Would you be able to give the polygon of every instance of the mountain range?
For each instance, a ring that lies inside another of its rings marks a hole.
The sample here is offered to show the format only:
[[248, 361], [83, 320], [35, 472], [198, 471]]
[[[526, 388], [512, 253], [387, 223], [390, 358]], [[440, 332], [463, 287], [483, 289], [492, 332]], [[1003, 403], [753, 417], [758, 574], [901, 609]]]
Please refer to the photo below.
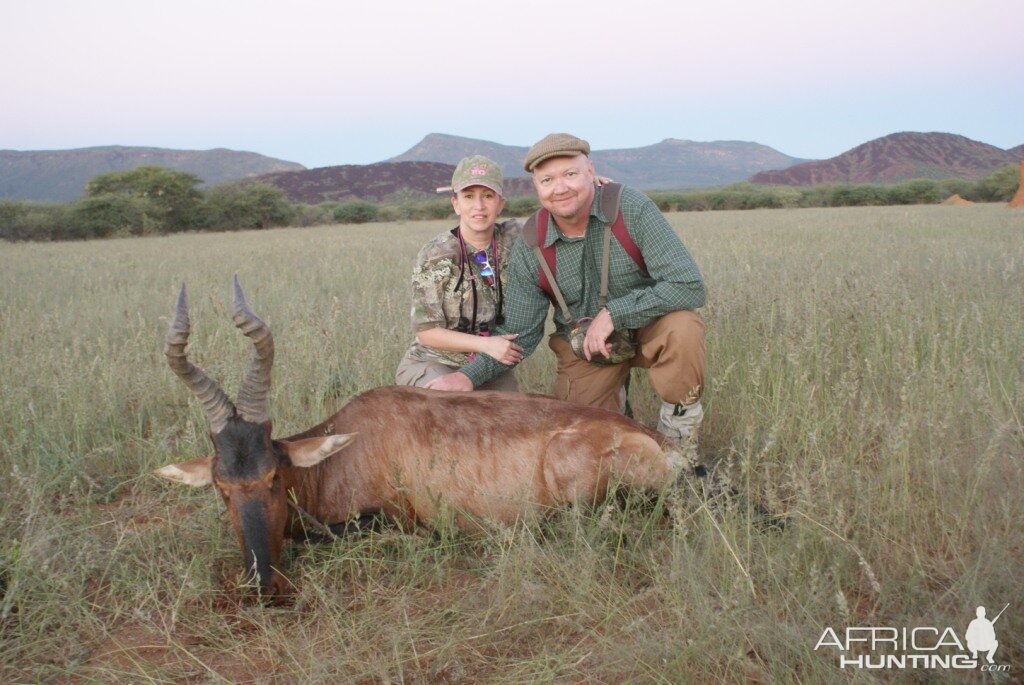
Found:
[[942, 179], [957, 178], [976, 180], [1007, 164], [1015, 164], [1024, 159], [1024, 145], [1006, 150], [959, 135], [936, 132], [926, 133], [900, 132], [872, 140], [828, 160], [810, 161], [781, 170], [765, 171], [756, 174], [750, 179], [752, 183], [797, 186], [842, 183], [890, 183], [920, 178]]
[[[672, 189], [723, 185], [744, 180], [761, 171], [773, 169], [783, 169], [808, 160], [791, 157], [769, 147], [754, 142], [734, 141], [699, 142], [669, 138], [650, 146], [622, 149], [592, 150], [590, 156], [598, 173], [639, 189]], [[522, 165], [529, 148], [524, 146], [512, 146], [433, 132], [407, 151], [385, 161], [390, 162], [415, 161], [434, 161], [454, 165], [463, 157], [480, 153], [500, 164], [504, 177], [517, 177], [527, 175]]]
[[0, 198], [41, 201], [65, 202], [82, 196], [87, 182], [95, 176], [109, 172], [127, 170], [146, 165], [154, 165], [194, 174], [209, 186], [274, 172], [306, 169], [300, 164], [275, 159], [251, 152], [218, 149], [199, 151], [143, 147], [107, 146], [67, 150], [26, 151], [0, 150]]
[[[86, 182], [96, 175], [146, 165], [157, 165], [194, 174], [208, 185], [244, 180], [258, 180], [279, 186], [293, 202], [315, 203], [325, 201], [423, 199], [449, 183], [455, 162], [466, 156], [483, 153], [503, 166], [506, 196], [532, 194], [532, 184], [520, 165], [529, 148], [433, 133], [402, 154], [380, 163], [305, 169], [302, 165], [253, 153], [221, 149], [198, 151], [116, 146], [52, 151], [0, 151], [0, 198], [63, 202], [82, 196]], [[757, 143], [735, 141], [697, 142], [670, 138], [653, 145], [629, 149], [593, 150], [591, 155], [598, 173], [641, 189], [674, 189], [718, 186], [745, 180], [766, 184], [809, 185], [828, 183], [889, 183], [914, 178], [981, 178], [1002, 165], [1024, 161], [1024, 145], [1005, 150], [955, 134], [901, 132], [872, 140], [828, 160], [810, 161], [794, 158]]]
[[[284, 190], [290, 201], [312, 204], [328, 201], [382, 200], [420, 200], [436, 196], [437, 188], [449, 185], [456, 165], [436, 162], [406, 161], [356, 165], [331, 166], [302, 171], [282, 172], [261, 176], [255, 180], [273, 185]], [[505, 180], [503, 189], [506, 196], [523, 195], [533, 192], [532, 183], [527, 177]]]

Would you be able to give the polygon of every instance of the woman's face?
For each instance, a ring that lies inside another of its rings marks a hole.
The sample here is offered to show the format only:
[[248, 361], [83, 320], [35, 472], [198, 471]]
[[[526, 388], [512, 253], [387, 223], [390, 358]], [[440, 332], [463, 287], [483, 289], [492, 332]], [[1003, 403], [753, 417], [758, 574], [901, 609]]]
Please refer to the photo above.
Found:
[[495, 222], [505, 204], [505, 199], [493, 190], [484, 186], [475, 185], [464, 188], [453, 196], [452, 203], [455, 212], [460, 218], [460, 226], [463, 231], [476, 235], [487, 234], [492, 231]]

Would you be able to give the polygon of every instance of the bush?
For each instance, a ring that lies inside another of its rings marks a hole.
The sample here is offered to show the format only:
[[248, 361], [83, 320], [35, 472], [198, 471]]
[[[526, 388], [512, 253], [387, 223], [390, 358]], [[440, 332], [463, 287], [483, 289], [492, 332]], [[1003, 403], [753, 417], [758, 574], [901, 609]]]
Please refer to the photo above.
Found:
[[834, 207], [857, 206], [873, 206], [886, 204], [886, 191], [879, 186], [871, 185], [839, 185], [830, 187], [824, 196], [826, 206]]
[[83, 198], [74, 204], [71, 211], [72, 219], [71, 224], [61, 237], [65, 239], [107, 237], [116, 234], [142, 235], [163, 232], [164, 226], [158, 217], [165, 214], [159, 207], [155, 207], [147, 198], [128, 195], [111, 193]]
[[348, 224], [357, 224], [375, 221], [377, 217], [378, 209], [377, 205], [369, 202], [361, 201], [354, 201], [342, 203], [333, 211], [333, 219], [339, 223]]
[[378, 208], [377, 220], [381, 222], [396, 222], [405, 219], [397, 206], [385, 205]]
[[206, 224], [211, 227], [224, 230], [247, 229], [263, 229], [275, 226], [286, 226], [295, 215], [295, 210], [287, 201], [283, 190], [263, 182], [241, 185], [233, 184], [214, 188], [208, 193], [205, 208]]
[[976, 198], [971, 198], [986, 202], [1007, 202], [1011, 200], [1017, 189], [1020, 182], [1019, 166], [1011, 164], [998, 169], [988, 176], [976, 182], [975, 186]]
[[10, 201], [0, 201], [0, 239], [16, 241], [48, 241], [63, 238], [71, 223], [69, 207], [64, 205], [33, 203], [22, 203]]
[[888, 204], [932, 204], [940, 202], [945, 199], [937, 181], [929, 179], [919, 179], [905, 182], [890, 188]]
[[[105, 198], [105, 202], [112, 207], [116, 204], [111, 198], [118, 196], [148, 203], [144, 213], [144, 225], [139, 230], [143, 232], [183, 230], [201, 225], [203, 196], [196, 187], [202, 180], [191, 174], [155, 166], [142, 166], [131, 170], [111, 172], [94, 177], [86, 185], [86, 199]], [[117, 206], [129, 212], [128, 204]], [[135, 233], [134, 227], [130, 232]]]
[[417, 218], [436, 220], [442, 220], [450, 218], [455, 214], [449, 198], [426, 201], [417, 205]]
[[[442, 220], [450, 218], [454, 214], [451, 203], [449, 198], [442, 198], [418, 202], [407, 202], [394, 206], [387, 207], [387, 213], [379, 215], [378, 220], [382, 221], [391, 220]], [[385, 206], [379, 209], [384, 210]]]
[[316, 205], [298, 204], [292, 206], [293, 214], [290, 225], [300, 227], [307, 227], [327, 224], [333, 221], [333, 215], [337, 205], [336, 203], [321, 203]]
[[977, 201], [977, 183], [964, 179], [944, 179], [938, 182], [943, 199], [944, 199], [956, 194], [968, 200]]
[[507, 199], [502, 215], [513, 217], [521, 217], [528, 216], [536, 212], [540, 208], [540, 204], [535, 196], [518, 196]]

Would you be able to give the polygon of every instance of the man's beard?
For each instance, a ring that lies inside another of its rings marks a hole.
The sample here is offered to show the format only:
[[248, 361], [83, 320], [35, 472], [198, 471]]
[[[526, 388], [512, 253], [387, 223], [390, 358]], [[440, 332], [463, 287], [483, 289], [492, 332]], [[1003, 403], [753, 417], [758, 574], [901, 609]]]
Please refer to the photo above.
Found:
[[557, 209], [553, 209], [549, 210], [552, 215], [560, 219], [576, 219], [584, 208], [581, 206], [577, 206], [571, 209], [565, 209], [561, 210]]

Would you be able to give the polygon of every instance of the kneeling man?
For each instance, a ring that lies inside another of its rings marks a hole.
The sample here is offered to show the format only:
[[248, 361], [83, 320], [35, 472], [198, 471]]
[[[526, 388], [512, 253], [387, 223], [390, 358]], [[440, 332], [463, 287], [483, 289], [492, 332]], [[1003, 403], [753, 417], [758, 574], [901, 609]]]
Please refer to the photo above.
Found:
[[[532, 353], [542, 338], [549, 305], [555, 304], [555, 332], [547, 342], [558, 360], [554, 396], [574, 402], [621, 411], [626, 407], [625, 385], [632, 367], [648, 368], [651, 385], [662, 401], [657, 430], [682, 445], [695, 444], [703, 412], [700, 400], [704, 386], [705, 364], [704, 325], [697, 311], [706, 301], [703, 278], [687, 248], [648, 196], [627, 186], [597, 186], [588, 142], [566, 133], [555, 133], [537, 142], [528, 153], [523, 166], [531, 175], [542, 208], [527, 223], [510, 256], [508, 289], [505, 299], [505, 322], [496, 333], [516, 335], [525, 357]], [[443, 390], [472, 391], [509, 368], [484, 354], [455, 372], [441, 377], [426, 386]]]

